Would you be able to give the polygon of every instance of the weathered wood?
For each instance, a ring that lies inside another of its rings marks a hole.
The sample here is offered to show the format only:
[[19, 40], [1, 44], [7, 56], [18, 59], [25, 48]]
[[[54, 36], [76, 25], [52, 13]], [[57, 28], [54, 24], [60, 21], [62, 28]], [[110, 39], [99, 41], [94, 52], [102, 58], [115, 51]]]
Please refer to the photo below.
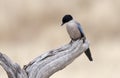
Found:
[[8, 76], [8, 78], [28, 78], [28, 77], [25, 71], [22, 69], [20, 67], [17, 63], [12, 62], [11, 59], [4, 54], [0, 53], [0, 65], [3, 67], [6, 72]]
[[72, 63], [72, 61], [80, 55], [89, 47], [89, 42], [88, 44], [87, 39], [84, 44], [83, 41], [84, 40], [78, 40], [63, 46], [57, 49], [52, 50], [45, 53], [36, 58], [29, 63], [29, 64], [24, 66], [22, 70], [19, 65], [17, 63], [13, 63], [5, 54], [0, 53], [0, 64], [5, 70], [6, 71], [9, 78], [48, 78], [53, 74], [58, 71], [64, 68], [71, 63]]

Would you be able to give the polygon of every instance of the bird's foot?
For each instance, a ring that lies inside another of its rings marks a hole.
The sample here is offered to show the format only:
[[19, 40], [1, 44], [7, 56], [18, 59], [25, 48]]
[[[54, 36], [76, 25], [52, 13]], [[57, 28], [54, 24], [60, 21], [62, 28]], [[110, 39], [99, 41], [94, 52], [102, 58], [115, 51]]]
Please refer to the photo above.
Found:
[[84, 37], [83, 37], [80, 39], [84, 41], [82, 42], [85, 43], [86, 38]]
[[72, 45], [73, 40], [72, 42], [72, 40], [68, 43]]

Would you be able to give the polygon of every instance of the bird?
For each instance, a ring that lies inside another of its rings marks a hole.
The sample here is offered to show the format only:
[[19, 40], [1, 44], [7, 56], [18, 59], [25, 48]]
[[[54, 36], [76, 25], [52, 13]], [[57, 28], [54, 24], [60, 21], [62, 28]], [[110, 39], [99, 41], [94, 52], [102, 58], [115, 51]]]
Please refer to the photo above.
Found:
[[[66, 24], [66, 28], [69, 35], [71, 39], [71, 41], [75, 41], [79, 39], [82, 39], [83, 37], [83, 44], [85, 41], [86, 37], [80, 24], [80, 23], [73, 19], [73, 17], [69, 14], [65, 14], [67, 15], [64, 15], [62, 19], [62, 23], [61, 25], [62, 27], [65, 23]], [[93, 61], [93, 59], [91, 53], [90, 48], [89, 48], [84, 52], [87, 57], [88, 57], [89, 61]]]

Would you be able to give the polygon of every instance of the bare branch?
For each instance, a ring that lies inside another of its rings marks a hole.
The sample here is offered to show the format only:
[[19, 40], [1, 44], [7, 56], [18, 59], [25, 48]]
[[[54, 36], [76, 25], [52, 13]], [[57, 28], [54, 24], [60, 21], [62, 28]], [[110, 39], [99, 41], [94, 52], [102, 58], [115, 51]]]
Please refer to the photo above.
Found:
[[31, 62], [24, 68], [28, 74], [29, 78], [48, 78], [53, 74], [58, 71], [64, 68], [68, 65], [76, 58], [85, 51], [88, 47], [88, 42], [86, 41], [83, 45], [83, 41], [82, 40], [78, 40], [70, 44], [68, 44], [57, 49], [53, 50], [50, 51], [38, 57]]
[[19, 65], [17, 63], [13, 63], [9, 57], [8, 57], [4, 54], [0, 53], [0, 64], [5, 70], [8, 76], [8, 78], [28, 78], [25, 71], [21, 69]]
[[71, 63], [73, 63], [71, 62], [80, 55], [87, 49], [89, 45], [86, 39], [85, 43], [83, 43], [83, 41], [84, 40], [78, 40], [63, 46], [57, 49], [52, 50], [47, 52], [36, 58], [27, 65], [24, 66], [22, 70], [19, 65], [17, 63], [13, 63], [5, 54], [0, 53], [0, 64], [5, 70], [6, 71], [9, 78], [48, 78], [53, 74], [58, 71], [64, 68]]

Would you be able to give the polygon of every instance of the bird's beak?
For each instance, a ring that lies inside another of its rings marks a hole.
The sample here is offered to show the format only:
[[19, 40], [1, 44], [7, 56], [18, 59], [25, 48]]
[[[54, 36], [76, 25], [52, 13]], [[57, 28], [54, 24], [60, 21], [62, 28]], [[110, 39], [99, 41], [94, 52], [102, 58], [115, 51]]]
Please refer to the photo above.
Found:
[[65, 24], [63, 23], [60, 25], [63, 26]]

